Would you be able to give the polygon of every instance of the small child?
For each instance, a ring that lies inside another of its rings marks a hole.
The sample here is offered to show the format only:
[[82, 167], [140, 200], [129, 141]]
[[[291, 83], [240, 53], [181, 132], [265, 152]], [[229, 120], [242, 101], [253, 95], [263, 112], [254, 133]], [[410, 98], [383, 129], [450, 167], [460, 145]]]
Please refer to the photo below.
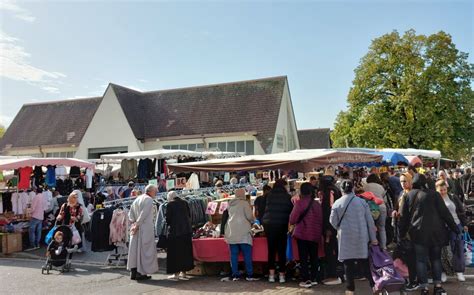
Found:
[[66, 259], [68, 252], [64, 244], [63, 240], [64, 236], [62, 232], [58, 231], [54, 234], [54, 238], [50, 243], [48, 246], [46, 255], [51, 258], [51, 262], [53, 266], [59, 266], [63, 265], [66, 261]]

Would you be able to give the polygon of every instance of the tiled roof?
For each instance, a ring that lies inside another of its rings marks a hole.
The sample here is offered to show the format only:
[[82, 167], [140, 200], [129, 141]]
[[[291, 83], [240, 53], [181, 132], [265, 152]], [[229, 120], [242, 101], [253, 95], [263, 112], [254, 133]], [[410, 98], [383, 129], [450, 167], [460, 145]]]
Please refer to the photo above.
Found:
[[199, 135], [257, 131], [257, 137], [266, 153], [270, 153], [276, 128], [286, 77], [276, 77], [257, 80], [159, 91], [141, 93], [121, 86], [111, 84], [116, 94], [135, 135], [139, 139], [167, 137], [186, 135]]
[[[185, 88], [146, 92], [141, 92], [114, 84], [110, 84], [122, 108], [136, 138], [141, 140], [146, 139], [191, 135], [256, 132], [256, 136], [266, 153], [270, 153], [274, 137], [286, 80], [285, 76], [255, 80]], [[89, 98], [76, 100], [24, 105], [13, 121], [0, 143], [0, 150], [10, 144], [14, 147], [22, 147], [44, 145], [79, 144], [102, 98]], [[72, 131], [75, 135], [67, 141], [67, 136], [71, 137]]]
[[58, 101], [42, 103], [28, 104], [23, 105], [4, 135], [0, 140], [0, 151], [9, 146], [14, 147], [35, 147], [47, 145], [61, 145], [65, 144], [78, 145], [86, 131], [103, 97]]
[[301, 149], [314, 149], [327, 148], [331, 148], [332, 144], [330, 137], [330, 128], [321, 128], [319, 129], [314, 129], [298, 130], [298, 134], [300, 146]]

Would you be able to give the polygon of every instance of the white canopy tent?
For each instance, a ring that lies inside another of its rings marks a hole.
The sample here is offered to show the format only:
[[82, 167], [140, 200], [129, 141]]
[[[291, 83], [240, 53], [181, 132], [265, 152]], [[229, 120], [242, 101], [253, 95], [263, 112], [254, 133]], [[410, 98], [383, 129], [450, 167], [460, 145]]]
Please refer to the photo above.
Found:
[[312, 171], [313, 169], [329, 165], [334, 165], [346, 163], [380, 162], [383, 156], [359, 152], [346, 152], [327, 149], [319, 150], [300, 150], [291, 152], [263, 155], [246, 156], [238, 158], [228, 159], [220, 159], [197, 162], [176, 164], [169, 164], [168, 168], [175, 172], [202, 171], [250, 171], [262, 169], [277, 169], [294, 170], [303, 172]]
[[87, 168], [94, 169], [95, 167], [94, 163], [78, 159], [70, 158], [35, 158], [27, 157], [29, 158], [5, 159], [0, 159], [0, 171], [18, 169], [24, 167], [42, 166], [53, 165], [60, 165], [70, 167], [75, 166], [83, 168]]
[[107, 162], [115, 160], [132, 159], [172, 159], [183, 157], [206, 158], [222, 158], [239, 157], [242, 155], [238, 153], [226, 152], [214, 152], [208, 151], [202, 152], [183, 150], [159, 149], [155, 150], [124, 153], [102, 155], [101, 158], [104, 162]]

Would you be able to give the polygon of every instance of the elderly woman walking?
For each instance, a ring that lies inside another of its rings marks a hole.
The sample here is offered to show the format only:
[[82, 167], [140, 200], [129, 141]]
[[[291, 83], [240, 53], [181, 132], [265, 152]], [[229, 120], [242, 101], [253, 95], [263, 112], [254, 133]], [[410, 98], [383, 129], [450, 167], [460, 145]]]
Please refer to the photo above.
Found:
[[376, 236], [376, 227], [366, 200], [356, 197], [353, 191], [354, 187], [352, 181], [344, 180], [341, 185], [343, 192], [343, 196], [335, 202], [332, 208], [330, 218], [330, 223], [338, 231], [338, 242], [339, 250], [338, 259], [343, 262], [346, 276], [346, 295], [354, 294], [355, 289], [354, 278], [357, 272], [357, 267], [362, 269], [372, 288], [374, 284], [371, 276], [368, 261], [368, 247], [370, 242], [374, 245], [379, 245]]
[[186, 272], [191, 270], [194, 268], [194, 264], [192, 248], [192, 234], [191, 215], [189, 206], [187, 202], [177, 196], [176, 192], [172, 191], [167, 194], [168, 203], [166, 213], [166, 222], [169, 228], [168, 238], [167, 259], [167, 274], [173, 274], [167, 278], [171, 280], [179, 280], [177, 279], [187, 280]]
[[153, 198], [155, 197], [158, 190], [157, 186], [150, 184], [145, 189], [146, 193], [136, 198], [132, 204], [129, 213], [129, 219], [131, 223], [130, 232], [130, 244], [128, 254], [128, 260], [127, 267], [131, 272], [131, 280], [144, 280], [152, 278], [146, 274], [152, 274], [158, 271], [158, 265], [154, 231], [154, 219], [156, 215], [156, 207], [153, 203]]

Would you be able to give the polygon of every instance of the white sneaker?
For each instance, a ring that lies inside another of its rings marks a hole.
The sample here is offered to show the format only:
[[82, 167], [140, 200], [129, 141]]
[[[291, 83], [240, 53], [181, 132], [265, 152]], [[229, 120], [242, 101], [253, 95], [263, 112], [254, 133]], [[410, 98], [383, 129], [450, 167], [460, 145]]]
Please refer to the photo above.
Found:
[[281, 284], [286, 282], [285, 277], [284, 275], [279, 275], [279, 283], [281, 283]]
[[268, 281], [271, 283], [275, 283], [275, 276], [273, 275], [269, 275]]
[[447, 277], [446, 273], [443, 272], [441, 276], [441, 282], [444, 283], [447, 281]]
[[467, 281], [466, 280], [465, 277], [463, 273], [457, 273], [457, 277], [458, 281], [463, 282]]
[[342, 284], [342, 282], [341, 278], [337, 278], [336, 280], [332, 280], [323, 282], [324, 285], [337, 285]]
[[301, 282], [300, 281], [299, 286], [303, 288], [310, 288], [312, 285], [311, 281], [307, 280], [309, 281]]
[[168, 280], [177, 281], [179, 280], [179, 277], [175, 274], [168, 276]]

